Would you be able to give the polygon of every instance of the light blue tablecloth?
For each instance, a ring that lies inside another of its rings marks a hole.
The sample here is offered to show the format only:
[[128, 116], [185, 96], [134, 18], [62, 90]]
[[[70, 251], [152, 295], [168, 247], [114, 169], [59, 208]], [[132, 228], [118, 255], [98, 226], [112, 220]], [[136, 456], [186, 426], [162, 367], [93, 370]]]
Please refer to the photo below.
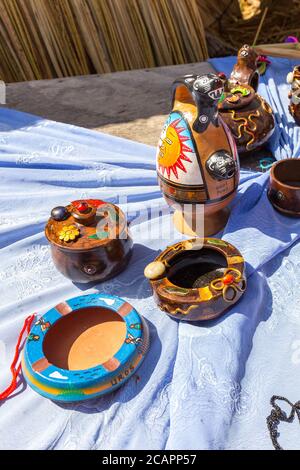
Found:
[[[9, 369], [17, 337], [25, 317], [36, 310], [41, 315], [60, 301], [81, 294], [101, 291], [118, 295], [132, 303], [149, 321], [151, 333], [151, 348], [140, 370], [127, 384], [112, 395], [79, 405], [59, 405], [39, 396], [23, 383], [15, 396], [0, 405], [0, 449], [139, 449], [231, 449], [272, 449], [265, 418], [270, 412], [269, 398], [274, 394], [284, 395], [294, 402], [300, 399], [300, 296], [299, 289], [300, 267], [300, 220], [285, 218], [273, 210], [266, 197], [267, 174], [242, 173], [238, 196], [223, 236], [242, 252], [247, 262], [248, 288], [242, 300], [217, 321], [195, 325], [180, 323], [169, 318], [155, 306], [148, 283], [143, 276], [143, 267], [176, 238], [161, 240], [158, 234], [158, 220], [167, 227], [169, 214], [158, 216], [166, 207], [157, 185], [155, 167], [155, 148], [6, 109], [0, 109], [0, 240], [1, 252], [0, 275], [0, 388], [4, 388], [10, 380]], [[52, 207], [80, 198], [99, 198], [126, 205], [117, 195], [128, 196], [129, 217], [135, 242], [133, 257], [126, 271], [111, 281], [94, 286], [76, 286], [57, 272], [53, 266], [43, 229]], [[281, 123], [272, 145], [277, 159], [299, 154], [299, 128], [293, 128], [287, 113], [286, 86], [283, 79], [291, 65], [289, 61], [275, 60], [263, 81], [262, 92], [267, 93]], [[285, 448], [300, 448], [299, 425], [282, 425], [280, 441]], [[232, 59], [212, 63], [227, 71]], [[151, 206], [152, 218], [148, 224], [142, 217]], [[145, 237], [147, 229], [151, 229], [153, 238]]]

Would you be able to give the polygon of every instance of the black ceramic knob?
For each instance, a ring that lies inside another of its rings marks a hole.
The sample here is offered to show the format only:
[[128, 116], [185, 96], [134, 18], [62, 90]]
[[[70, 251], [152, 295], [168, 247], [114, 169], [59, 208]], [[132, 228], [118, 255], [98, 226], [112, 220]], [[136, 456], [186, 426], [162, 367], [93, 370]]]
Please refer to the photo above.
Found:
[[65, 220], [65, 219], [69, 217], [69, 213], [66, 208], [67, 207], [62, 206], [58, 206], [58, 207], [53, 208], [51, 212], [51, 216], [54, 220], [59, 221]]

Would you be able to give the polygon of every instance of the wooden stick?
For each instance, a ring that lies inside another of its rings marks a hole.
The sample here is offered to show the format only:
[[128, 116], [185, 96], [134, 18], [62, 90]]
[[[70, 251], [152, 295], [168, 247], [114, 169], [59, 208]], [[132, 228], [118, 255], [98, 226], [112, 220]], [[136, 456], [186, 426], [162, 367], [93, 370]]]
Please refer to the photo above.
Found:
[[254, 47], [256, 43], [258, 38], [263, 25], [265, 19], [269, 8], [267, 6], [264, 10], [264, 11], [257, 30], [256, 33], [253, 43], [253, 45]]

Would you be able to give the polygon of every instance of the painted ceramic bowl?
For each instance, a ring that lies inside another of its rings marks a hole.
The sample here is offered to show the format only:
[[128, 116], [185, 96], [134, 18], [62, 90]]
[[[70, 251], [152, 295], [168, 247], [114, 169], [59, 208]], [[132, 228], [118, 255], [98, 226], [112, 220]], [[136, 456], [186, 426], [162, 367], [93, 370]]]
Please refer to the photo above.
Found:
[[270, 179], [268, 193], [269, 199], [275, 209], [288, 216], [300, 217], [300, 159], [292, 158], [294, 159], [287, 159], [276, 162], [272, 167], [270, 173]]
[[129, 233], [125, 215], [116, 205], [99, 200], [77, 200], [65, 207], [61, 206], [54, 208], [45, 229], [46, 236], [51, 245], [52, 258], [57, 269], [65, 276], [75, 282], [82, 283], [93, 281], [104, 281], [116, 275], [127, 266], [132, 250], [133, 243]]
[[244, 259], [236, 248], [224, 240], [209, 238], [201, 239], [197, 238], [177, 243], [169, 247], [158, 256], [155, 261], [149, 264], [145, 269], [145, 275], [151, 283], [155, 300], [160, 308], [172, 317], [180, 320], [189, 321], [209, 320], [220, 316], [230, 307], [239, 300], [246, 288]]
[[35, 391], [47, 398], [57, 401], [70, 402], [81, 401], [97, 397], [116, 389], [126, 382], [138, 368], [142, 362], [149, 346], [149, 333], [147, 323], [130, 304], [118, 297], [102, 294], [94, 294], [76, 297], [61, 303], [50, 310], [35, 323], [26, 341], [22, 361], [22, 371], [27, 382]]

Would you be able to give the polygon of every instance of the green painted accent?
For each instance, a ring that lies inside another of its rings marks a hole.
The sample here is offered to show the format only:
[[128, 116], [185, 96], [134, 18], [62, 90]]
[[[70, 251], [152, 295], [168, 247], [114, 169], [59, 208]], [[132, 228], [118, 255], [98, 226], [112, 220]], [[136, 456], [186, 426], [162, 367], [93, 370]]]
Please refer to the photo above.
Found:
[[70, 395], [72, 396], [72, 400], [74, 400], [79, 396], [83, 396], [85, 395], [81, 390], [77, 389], [71, 389], [67, 390], [62, 390], [60, 394], [56, 396], [61, 397], [68, 395]]
[[189, 294], [189, 289], [177, 287], [165, 287], [164, 290], [165, 292], [173, 294], [176, 294], [181, 296], [185, 296]]
[[108, 232], [102, 231], [104, 232], [99, 232], [99, 237], [97, 233], [94, 234], [89, 236], [88, 238], [91, 239], [101, 239], [99, 240], [104, 239], [109, 237], [109, 236]]
[[243, 97], [244, 96], [248, 96], [250, 94], [250, 90], [248, 90], [248, 89], [241, 86], [238, 86], [234, 88], [229, 91], [233, 94], [237, 93], [241, 93]]
[[136, 323], [135, 324], [131, 324], [130, 327], [131, 329], [142, 330], [142, 324]]
[[215, 239], [213, 240], [207, 240], [207, 243], [212, 245], [223, 246], [227, 246], [227, 243], [224, 241], [219, 239]]
[[227, 95], [223, 92], [219, 100], [219, 103], [221, 103], [225, 100], [226, 96]]
[[267, 67], [267, 63], [265, 62], [261, 62], [258, 67], [258, 71], [261, 76], [265, 74]]

